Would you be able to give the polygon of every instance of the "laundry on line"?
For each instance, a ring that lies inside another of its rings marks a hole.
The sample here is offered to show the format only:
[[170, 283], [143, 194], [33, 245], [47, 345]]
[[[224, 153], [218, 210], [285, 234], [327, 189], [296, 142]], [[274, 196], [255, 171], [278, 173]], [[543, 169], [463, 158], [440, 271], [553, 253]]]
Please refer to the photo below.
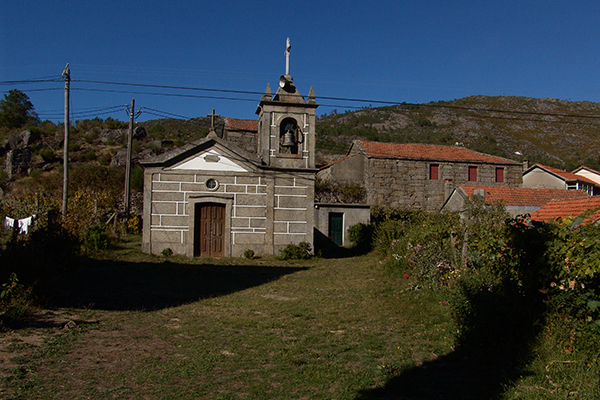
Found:
[[23, 234], [28, 234], [29, 228], [33, 223], [36, 217], [35, 214], [29, 217], [17, 220], [14, 219], [7, 216], [5, 217], [5, 221], [4, 223], [5, 229], [14, 229], [16, 225], [18, 229], [18, 233]]

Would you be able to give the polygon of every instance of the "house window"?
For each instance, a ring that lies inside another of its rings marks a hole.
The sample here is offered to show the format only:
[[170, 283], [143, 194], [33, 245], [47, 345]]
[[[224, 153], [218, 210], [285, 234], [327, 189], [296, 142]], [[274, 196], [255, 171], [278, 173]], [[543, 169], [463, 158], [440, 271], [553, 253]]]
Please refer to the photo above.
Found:
[[495, 173], [495, 182], [498, 183], [503, 183], [504, 181], [504, 168], [497, 167]]
[[476, 182], [477, 180], [477, 167], [475, 166], [469, 166], [468, 169], [468, 181], [472, 182]]
[[432, 180], [438, 180], [439, 178], [439, 165], [437, 164], [430, 164], [429, 169], [429, 179]]

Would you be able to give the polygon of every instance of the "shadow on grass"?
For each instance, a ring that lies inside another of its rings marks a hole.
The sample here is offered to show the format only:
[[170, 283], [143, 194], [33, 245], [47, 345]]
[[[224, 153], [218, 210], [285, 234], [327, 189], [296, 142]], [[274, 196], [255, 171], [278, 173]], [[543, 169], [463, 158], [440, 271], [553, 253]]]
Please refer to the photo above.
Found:
[[532, 355], [531, 351], [540, 328], [539, 322], [543, 316], [543, 307], [530, 298], [519, 298], [486, 292], [477, 295], [470, 299], [476, 304], [475, 320], [465, 335], [459, 339], [459, 344], [453, 352], [417, 366], [403, 370], [398, 375], [393, 377], [381, 388], [365, 391], [358, 396], [356, 400], [373, 400], [394, 399], [411, 400], [498, 399], [502, 397], [502, 393], [525, 373], [522, 368], [531, 360]]
[[55, 281], [47, 299], [49, 306], [58, 307], [88, 308], [108, 310], [145, 310], [149, 311], [171, 307], [196, 301], [200, 299], [224, 295], [263, 284], [306, 268], [300, 267], [240, 266], [224, 265], [200, 265], [173, 263], [138, 263], [87, 259], [84, 266]]
[[368, 254], [371, 250], [369, 246], [356, 246], [348, 248], [346, 247], [336, 245], [331, 239], [327, 237], [317, 230], [315, 228], [315, 254], [317, 254], [323, 258], [335, 259], [340, 258], [348, 258]]

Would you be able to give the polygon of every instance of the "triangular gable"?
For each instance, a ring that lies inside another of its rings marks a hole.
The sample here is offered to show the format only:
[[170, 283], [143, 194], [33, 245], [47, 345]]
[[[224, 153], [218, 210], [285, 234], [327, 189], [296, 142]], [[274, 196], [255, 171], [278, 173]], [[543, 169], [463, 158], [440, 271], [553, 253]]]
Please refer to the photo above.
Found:
[[212, 148], [204, 152], [195, 155], [181, 162], [176, 164], [169, 168], [171, 170], [198, 170], [209, 171], [232, 172], [245, 172], [249, 171], [239, 163], [233, 160], [226, 155], [214, 148]]

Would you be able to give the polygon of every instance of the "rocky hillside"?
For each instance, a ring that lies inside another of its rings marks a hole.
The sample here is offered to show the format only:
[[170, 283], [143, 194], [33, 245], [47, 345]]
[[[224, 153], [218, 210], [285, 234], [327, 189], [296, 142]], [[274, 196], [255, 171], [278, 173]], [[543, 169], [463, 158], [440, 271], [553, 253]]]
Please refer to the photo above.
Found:
[[484, 96], [472, 96], [457, 100], [416, 105], [404, 104], [390, 107], [368, 108], [341, 114], [335, 113], [319, 118], [317, 128], [319, 150], [325, 153], [344, 153], [352, 139], [407, 143], [426, 143], [464, 146], [471, 149], [520, 161], [527, 159], [532, 163], [539, 162], [569, 170], [585, 164], [593, 168], [599, 168], [600, 144], [597, 139], [600, 128], [600, 103], [574, 102], [552, 99], [540, 99], [505, 96], [494, 97]]
[[[600, 129], [600, 103], [582, 102], [502, 96], [498, 97], [473, 96], [457, 100], [416, 105], [408, 104], [377, 108], [365, 108], [354, 112], [334, 113], [320, 117], [317, 121], [317, 161], [321, 165], [342, 157], [354, 139], [390, 142], [443, 144], [464, 146], [471, 149], [520, 161], [539, 162], [571, 171], [582, 164], [600, 170], [600, 143], [596, 140]], [[0, 169], [0, 193], [13, 191], [23, 179], [37, 177], [37, 181], [46, 183], [51, 181], [43, 176], [59, 175], [62, 167], [63, 127], [47, 121], [35, 126], [14, 130], [0, 129], [0, 161], [4, 168]], [[128, 124], [117, 120], [96, 118], [91, 120], [77, 121], [71, 130], [69, 152], [72, 168], [82, 165], [98, 165], [124, 170]], [[160, 153], [206, 136], [211, 122], [208, 118], [195, 118], [188, 120], [162, 119], [143, 122], [136, 125], [133, 146], [133, 158], [139, 159]], [[216, 122], [217, 133], [223, 132], [224, 121], [221, 117]], [[60, 179], [56, 185], [60, 190]]]

